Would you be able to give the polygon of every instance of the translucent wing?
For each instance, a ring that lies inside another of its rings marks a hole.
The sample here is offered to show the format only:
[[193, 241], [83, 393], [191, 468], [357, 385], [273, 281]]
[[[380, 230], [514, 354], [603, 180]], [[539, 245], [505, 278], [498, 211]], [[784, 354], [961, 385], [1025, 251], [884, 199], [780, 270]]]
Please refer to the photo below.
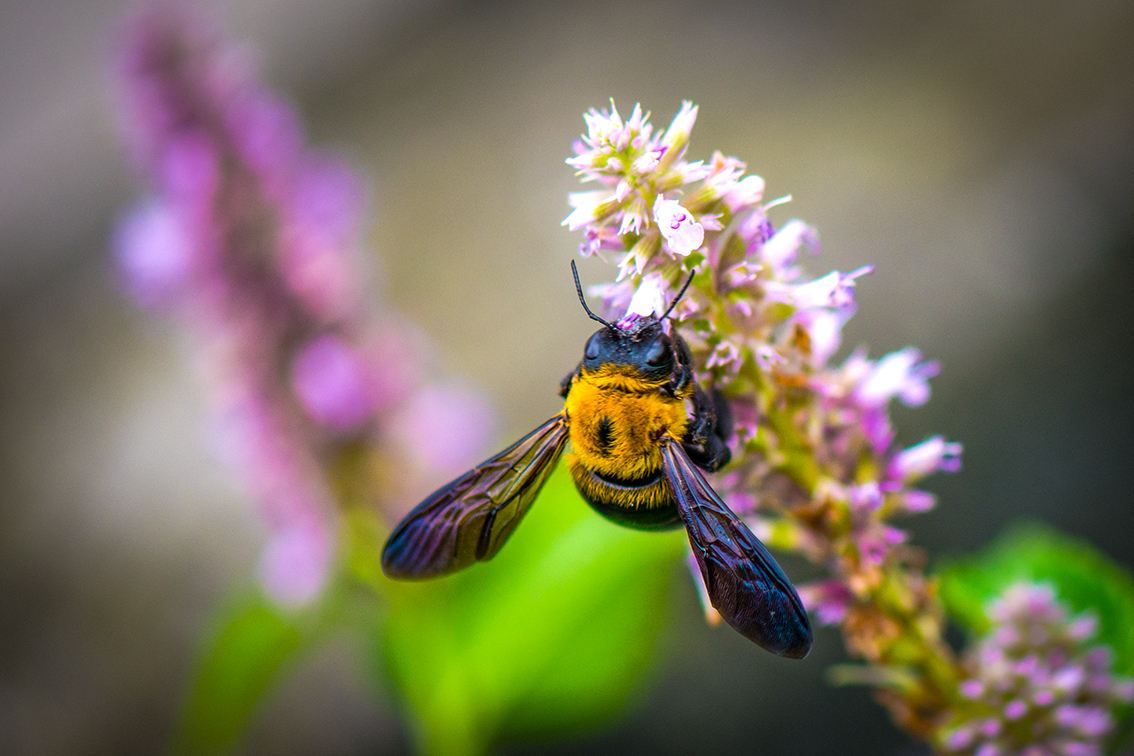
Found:
[[662, 447], [665, 472], [674, 492], [679, 513], [687, 529], [693, 553], [700, 568], [712, 605], [733, 628], [765, 649], [782, 656], [801, 659], [809, 652], [812, 641], [810, 623], [801, 600], [787, 577], [768, 550], [720, 498], [693, 464], [679, 443], [663, 441]]
[[383, 549], [381, 566], [388, 576], [398, 578], [427, 578], [459, 570], [475, 562], [489, 559], [497, 553], [533, 502], [561, 453], [568, 437], [566, 418], [557, 415], [499, 454], [487, 460], [436, 491], [414, 508], [394, 530]]

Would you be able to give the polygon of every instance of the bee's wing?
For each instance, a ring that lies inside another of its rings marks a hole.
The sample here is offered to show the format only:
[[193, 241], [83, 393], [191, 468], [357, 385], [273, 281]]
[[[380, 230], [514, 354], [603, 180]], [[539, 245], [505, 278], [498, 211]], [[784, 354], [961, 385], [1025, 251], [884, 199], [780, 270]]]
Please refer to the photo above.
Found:
[[449, 573], [494, 556], [528, 510], [561, 454], [568, 436], [565, 416], [557, 415], [541, 425], [513, 445], [437, 490], [413, 509], [394, 530], [383, 549], [381, 566], [388, 576], [399, 578], [426, 578]]
[[712, 605], [733, 628], [762, 647], [774, 653], [791, 658], [802, 658], [809, 652], [812, 641], [810, 623], [802, 602], [788, 578], [767, 549], [714, 491], [678, 442], [663, 441], [662, 446], [665, 473], [673, 489], [679, 513], [687, 529], [693, 553], [700, 568]]

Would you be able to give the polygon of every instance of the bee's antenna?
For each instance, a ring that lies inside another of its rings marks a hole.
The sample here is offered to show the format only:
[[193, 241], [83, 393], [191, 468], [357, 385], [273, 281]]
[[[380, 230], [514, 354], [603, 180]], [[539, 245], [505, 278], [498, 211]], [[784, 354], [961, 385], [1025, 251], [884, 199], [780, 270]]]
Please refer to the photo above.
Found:
[[613, 330], [617, 330], [614, 325], [593, 313], [590, 309], [585, 300], [581, 285], [580, 280], [575, 261], [571, 260], [571, 267], [579, 300], [583, 308], [590, 318]]
[[672, 311], [684, 295], [689, 287], [695, 275], [695, 271], [691, 271], [689, 276], [679, 292], [673, 300], [668, 308], [659, 320], [664, 320]]

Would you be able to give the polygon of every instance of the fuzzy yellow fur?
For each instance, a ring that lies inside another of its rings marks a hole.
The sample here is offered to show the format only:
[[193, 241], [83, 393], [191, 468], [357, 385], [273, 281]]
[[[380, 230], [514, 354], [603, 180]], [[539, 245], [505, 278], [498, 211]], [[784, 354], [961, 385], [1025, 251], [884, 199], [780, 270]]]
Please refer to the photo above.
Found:
[[630, 491], [618, 489], [594, 478], [585, 467], [576, 454], [568, 453], [567, 462], [574, 481], [580, 491], [588, 500], [624, 509], [653, 509], [670, 506], [674, 503], [673, 492], [667, 480], [662, 476], [649, 486]]
[[[568, 455], [568, 464], [576, 483], [588, 498], [599, 499], [615, 506], [634, 509], [665, 506], [672, 503], [672, 494], [664, 478], [639, 492], [627, 492], [605, 487], [586, 473], [587, 469], [612, 478], [626, 480], [645, 479], [658, 472], [663, 465], [659, 441], [664, 435], [680, 441], [689, 422], [684, 398], [668, 396], [661, 390], [666, 381], [646, 381], [632, 368], [605, 364], [594, 371], [585, 371], [574, 379], [564, 406], [568, 415], [572, 450]], [[609, 418], [610, 442], [605, 449], [601, 442], [601, 428], [604, 418]]]

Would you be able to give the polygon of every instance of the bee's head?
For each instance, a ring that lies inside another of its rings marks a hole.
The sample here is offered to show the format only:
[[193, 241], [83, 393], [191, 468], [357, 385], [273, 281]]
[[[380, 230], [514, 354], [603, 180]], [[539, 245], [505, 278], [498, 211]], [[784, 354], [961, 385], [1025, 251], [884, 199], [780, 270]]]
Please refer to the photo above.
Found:
[[584, 350], [583, 365], [586, 370], [593, 371], [605, 364], [610, 364], [635, 368], [644, 378], [662, 379], [670, 375], [674, 366], [674, 351], [672, 339], [666, 334], [661, 321], [651, 317], [638, 322], [634, 329], [624, 329], [613, 326], [605, 327], [595, 332], [587, 341]]
[[605, 364], [624, 366], [634, 368], [646, 379], [662, 379], [671, 374], [675, 361], [673, 341], [665, 331], [664, 323], [667, 317], [688, 287], [692, 279], [692, 274], [665, 312], [659, 317], [652, 315], [641, 317], [636, 316], [629, 325], [624, 320], [615, 325], [594, 314], [586, 303], [574, 260], [571, 265], [579, 300], [588, 316], [604, 326], [590, 337], [585, 345], [583, 365], [586, 370], [592, 371]]

